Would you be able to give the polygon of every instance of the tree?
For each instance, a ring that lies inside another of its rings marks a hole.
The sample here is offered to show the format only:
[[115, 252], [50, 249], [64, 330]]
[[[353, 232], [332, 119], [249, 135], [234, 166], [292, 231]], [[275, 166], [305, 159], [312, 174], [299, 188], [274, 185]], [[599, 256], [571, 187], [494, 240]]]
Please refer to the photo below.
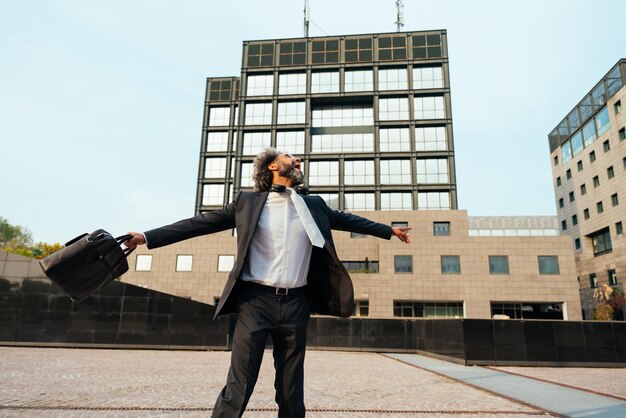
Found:
[[14, 226], [9, 223], [8, 220], [0, 216], [0, 249], [13, 253], [29, 257], [33, 257], [39, 259], [43, 258], [59, 250], [64, 247], [59, 243], [50, 244], [41, 242], [33, 244], [32, 234], [27, 228], [18, 225]]

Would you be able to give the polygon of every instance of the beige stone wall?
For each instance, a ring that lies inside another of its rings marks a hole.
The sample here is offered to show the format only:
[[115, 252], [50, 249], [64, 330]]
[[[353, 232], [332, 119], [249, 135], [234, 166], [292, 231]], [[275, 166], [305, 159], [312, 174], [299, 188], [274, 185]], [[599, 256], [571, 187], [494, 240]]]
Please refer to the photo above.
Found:
[[45, 277], [39, 264], [38, 260], [0, 250], [0, 276], [7, 279], [18, 278], [36, 278]]
[[[581, 320], [581, 314], [575, 263], [569, 237], [559, 236], [529, 237], [469, 237], [468, 232], [468, 220], [466, 211], [446, 211], [394, 211], [356, 212], [361, 215], [386, 224], [397, 221], [406, 221], [412, 229], [412, 243], [407, 245], [394, 238], [389, 241], [372, 237], [351, 239], [349, 232], [334, 231], [333, 235], [339, 257], [344, 261], [361, 261], [366, 258], [380, 263], [380, 273], [352, 273], [355, 290], [355, 299], [369, 300], [370, 317], [393, 317], [393, 300], [464, 301], [466, 318], [490, 318], [490, 301], [507, 302], [564, 302], [566, 319]], [[129, 258], [130, 272], [122, 277], [123, 281], [210, 303], [220, 296], [228, 274], [216, 272], [218, 254], [236, 254], [236, 239], [230, 230], [221, 233], [197, 238], [151, 251], [141, 247], [135, 253], [153, 255], [152, 272], [135, 272], [135, 254]], [[560, 275], [540, 275], [538, 269], [538, 255], [558, 255]], [[509, 275], [490, 275], [488, 260], [489, 255], [508, 255], [510, 271]], [[441, 274], [440, 255], [460, 255], [461, 274]], [[413, 273], [394, 274], [394, 255], [413, 255]], [[190, 254], [194, 255], [192, 272], [175, 272], [177, 254]], [[451, 225], [451, 236], [433, 236], [434, 221], [448, 221]]]

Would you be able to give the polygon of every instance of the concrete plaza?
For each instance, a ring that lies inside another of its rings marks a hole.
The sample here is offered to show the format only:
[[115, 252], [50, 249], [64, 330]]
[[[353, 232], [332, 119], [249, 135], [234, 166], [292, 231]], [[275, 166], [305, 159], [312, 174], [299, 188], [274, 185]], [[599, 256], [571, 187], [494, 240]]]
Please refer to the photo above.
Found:
[[[495, 368], [466, 367], [413, 354], [386, 354], [351, 352], [307, 351], [305, 397], [309, 417], [508, 417], [544, 417], [549, 416], [626, 417], [626, 369], [518, 367]], [[16, 347], [0, 347], [0, 417], [210, 417], [215, 399], [225, 381], [230, 353], [224, 352], [84, 349]], [[272, 357], [268, 350], [246, 417], [275, 417], [277, 413], [274, 397]]]

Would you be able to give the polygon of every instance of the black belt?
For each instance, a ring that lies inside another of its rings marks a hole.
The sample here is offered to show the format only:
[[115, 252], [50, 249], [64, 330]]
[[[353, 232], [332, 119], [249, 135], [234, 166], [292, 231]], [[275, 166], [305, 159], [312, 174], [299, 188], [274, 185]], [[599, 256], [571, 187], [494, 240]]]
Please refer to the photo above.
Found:
[[293, 295], [297, 295], [302, 294], [306, 292], [306, 286], [295, 288], [286, 288], [269, 286], [249, 281], [245, 281], [246, 285], [254, 287], [260, 291], [265, 293], [269, 293], [282, 296]]

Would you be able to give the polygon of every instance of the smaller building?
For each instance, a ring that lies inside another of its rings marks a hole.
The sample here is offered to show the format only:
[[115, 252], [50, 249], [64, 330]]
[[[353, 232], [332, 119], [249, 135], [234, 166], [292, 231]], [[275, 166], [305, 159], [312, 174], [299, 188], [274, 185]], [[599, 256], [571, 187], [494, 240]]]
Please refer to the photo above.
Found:
[[[582, 319], [575, 263], [569, 237], [559, 236], [556, 219], [552, 217], [468, 218], [466, 211], [444, 210], [440, 211], [373, 211], [355, 213], [386, 224], [411, 227], [412, 243], [407, 245], [395, 239], [389, 241], [340, 231], [333, 232], [338, 255], [352, 275], [355, 291], [355, 315], [382, 318], [402, 317], [491, 318], [495, 315], [519, 319], [555, 319], [578, 320]], [[236, 231], [226, 231], [196, 238], [155, 250], [140, 247], [129, 261], [131, 270], [121, 278], [126, 282], [213, 304], [220, 296], [236, 254]]]
[[[626, 104], [626, 59], [621, 59], [568, 114], [549, 135], [555, 197], [561, 233], [570, 238], [570, 244], [574, 251], [585, 319], [593, 319], [594, 300], [593, 293], [598, 286], [606, 284], [623, 293], [624, 289], [619, 279], [626, 271], [626, 241], [623, 230], [623, 222], [626, 217], [626, 207], [623, 202], [626, 197], [626, 113], [622, 109], [622, 103]], [[615, 319], [623, 319], [623, 313], [616, 312]]]

